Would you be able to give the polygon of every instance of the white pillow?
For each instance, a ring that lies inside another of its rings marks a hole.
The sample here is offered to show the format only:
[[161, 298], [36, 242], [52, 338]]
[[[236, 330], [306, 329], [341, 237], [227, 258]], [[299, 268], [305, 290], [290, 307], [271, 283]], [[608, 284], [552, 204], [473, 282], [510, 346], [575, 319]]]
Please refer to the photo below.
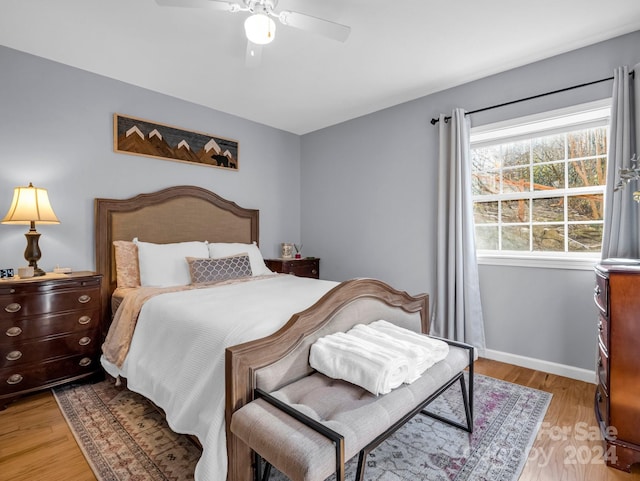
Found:
[[268, 269], [264, 262], [261, 252], [255, 242], [251, 244], [239, 243], [208, 243], [209, 253], [209, 257], [214, 258], [221, 258], [243, 253], [248, 253], [253, 277], [254, 276], [272, 274], [272, 271]]
[[165, 244], [157, 244], [139, 241], [135, 237], [134, 242], [138, 247], [138, 259], [140, 274], [140, 286], [166, 287], [171, 286], [187, 285], [191, 283], [190, 272], [186, 257], [196, 257], [200, 258], [209, 256], [208, 243], [196, 241]]

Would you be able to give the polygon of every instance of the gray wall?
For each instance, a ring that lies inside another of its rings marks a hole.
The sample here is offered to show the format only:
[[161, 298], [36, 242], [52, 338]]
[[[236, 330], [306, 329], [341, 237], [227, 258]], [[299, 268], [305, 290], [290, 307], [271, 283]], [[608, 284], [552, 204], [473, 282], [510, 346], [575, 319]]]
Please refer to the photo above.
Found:
[[[614, 67], [626, 64], [633, 66], [640, 61], [640, 31], [470, 83], [302, 136], [302, 236], [307, 254], [322, 257], [322, 277], [340, 280], [363, 276], [377, 277], [411, 293], [435, 292], [435, 239], [437, 180], [437, 128], [428, 123], [430, 119], [458, 107], [472, 110], [612, 76]], [[592, 303], [593, 273], [589, 271], [516, 267], [480, 266], [480, 278], [488, 348], [509, 353], [591, 370], [594, 365], [595, 325], [596, 314]], [[472, 115], [472, 126], [484, 124], [604, 98], [611, 95], [612, 81]]]
[[[94, 269], [93, 201], [95, 197], [123, 198], [173, 185], [197, 185], [211, 190], [246, 208], [260, 208], [260, 240], [265, 257], [278, 254], [278, 244], [284, 240], [298, 241], [300, 233], [300, 137], [239, 118], [0, 46], [0, 216], [4, 216], [11, 202], [14, 187], [29, 184], [47, 188], [51, 202], [62, 224], [37, 226], [43, 256], [38, 265], [50, 271], [57, 265], [80, 269]], [[239, 171], [234, 171], [144, 157], [113, 153], [113, 113], [120, 113], [233, 139], [239, 141]], [[27, 264], [23, 256], [28, 225], [0, 225], [0, 267], [17, 267]]]

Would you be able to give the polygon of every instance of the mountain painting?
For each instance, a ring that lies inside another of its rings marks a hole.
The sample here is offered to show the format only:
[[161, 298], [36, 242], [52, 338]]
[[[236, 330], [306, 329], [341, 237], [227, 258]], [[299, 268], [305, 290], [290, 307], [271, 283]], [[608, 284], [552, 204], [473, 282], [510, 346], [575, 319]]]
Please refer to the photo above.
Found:
[[192, 163], [227, 169], [238, 170], [238, 142], [236, 141], [198, 132], [190, 131], [145, 120], [121, 115], [114, 113], [114, 151], [120, 153], [144, 156], [176, 161]]

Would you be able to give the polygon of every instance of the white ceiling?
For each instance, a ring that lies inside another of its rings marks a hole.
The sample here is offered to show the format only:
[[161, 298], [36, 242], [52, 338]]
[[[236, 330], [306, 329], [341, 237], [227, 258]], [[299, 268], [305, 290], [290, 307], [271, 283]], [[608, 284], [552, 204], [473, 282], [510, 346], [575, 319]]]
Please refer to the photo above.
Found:
[[246, 43], [243, 30], [245, 14], [200, 9], [160, 7], [152, 0], [0, 0], [0, 44], [298, 134], [303, 134], [479, 78], [640, 29], [640, 0], [280, 0], [276, 10], [293, 10], [351, 26], [351, 37], [344, 43], [278, 24], [274, 42], [264, 48], [260, 67], [247, 69], [244, 59]]

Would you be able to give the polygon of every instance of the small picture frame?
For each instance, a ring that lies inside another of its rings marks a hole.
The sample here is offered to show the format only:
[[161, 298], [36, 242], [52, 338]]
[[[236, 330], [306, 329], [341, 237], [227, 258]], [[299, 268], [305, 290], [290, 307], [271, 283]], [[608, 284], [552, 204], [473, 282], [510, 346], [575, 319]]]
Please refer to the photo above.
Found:
[[4, 279], [7, 278], [13, 278], [14, 276], [14, 269], [12, 268], [3, 268], [5, 269], [0, 269], [0, 278]]

